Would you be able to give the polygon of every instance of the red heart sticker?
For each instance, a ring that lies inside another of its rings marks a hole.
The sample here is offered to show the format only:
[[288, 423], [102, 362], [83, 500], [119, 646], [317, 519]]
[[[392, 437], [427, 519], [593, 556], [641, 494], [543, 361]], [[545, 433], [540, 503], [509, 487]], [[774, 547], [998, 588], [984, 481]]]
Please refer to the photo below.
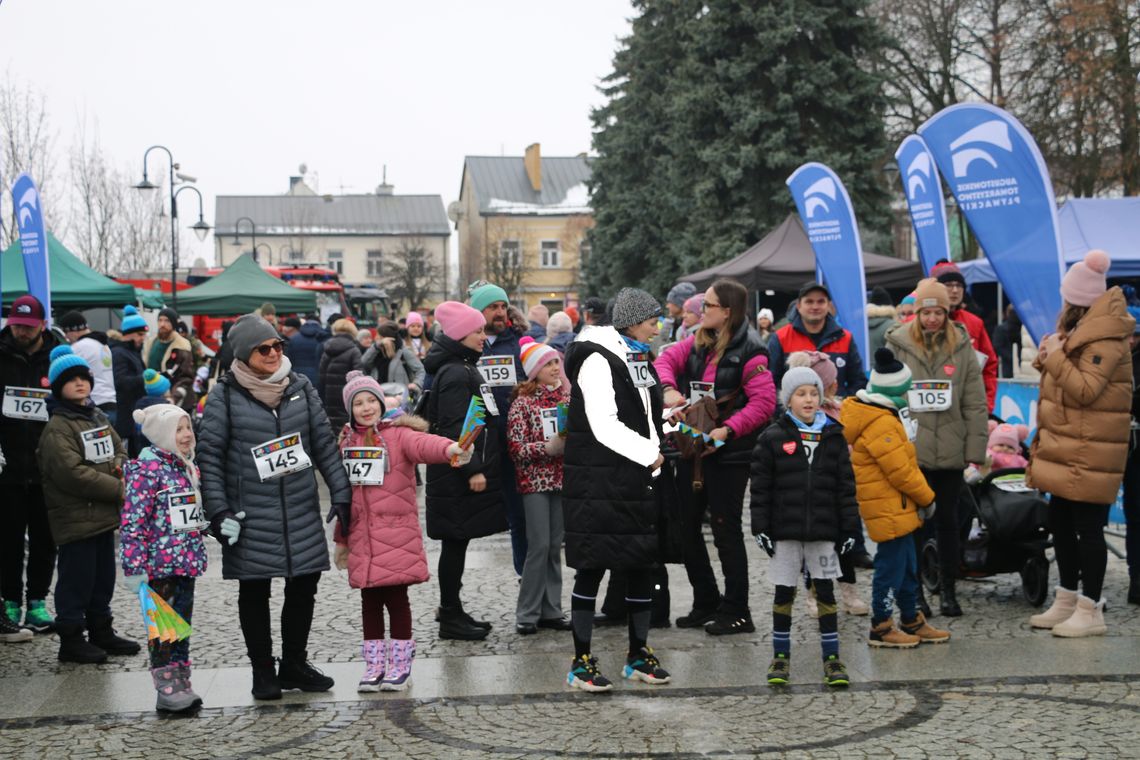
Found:
[[795, 453], [796, 447], [796, 443], [793, 441], [788, 441], [781, 445], [786, 454], [790, 455]]
[[949, 376], [953, 375], [956, 369], [954, 365], [950, 364], [946, 364], [943, 368], [944, 372]]
[[43, 376], [40, 381], [41, 387], [46, 388], [50, 388], [51, 384], [47, 376]]

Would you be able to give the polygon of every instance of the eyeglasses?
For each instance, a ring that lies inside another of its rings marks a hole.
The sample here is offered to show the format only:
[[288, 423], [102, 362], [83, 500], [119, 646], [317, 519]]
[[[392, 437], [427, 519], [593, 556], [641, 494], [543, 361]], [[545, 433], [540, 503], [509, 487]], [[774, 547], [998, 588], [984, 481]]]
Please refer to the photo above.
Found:
[[713, 308], [725, 308], [720, 304], [710, 303], [706, 301], [702, 303], [701, 308], [702, 312], [706, 311]]
[[277, 341], [273, 343], [259, 346], [255, 349], [258, 354], [263, 357], [268, 357], [271, 352], [282, 353], [285, 345], [284, 341]]

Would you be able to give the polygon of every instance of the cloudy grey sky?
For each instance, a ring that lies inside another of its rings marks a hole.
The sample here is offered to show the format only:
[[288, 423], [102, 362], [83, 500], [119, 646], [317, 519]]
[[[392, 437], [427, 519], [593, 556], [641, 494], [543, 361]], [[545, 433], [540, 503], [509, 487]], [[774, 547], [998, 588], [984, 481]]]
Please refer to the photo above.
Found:
[[[301, 161], [318, 174], [321, 192], [370, 192], [380, 181], [384, 163], [396, 192], [440, 194], [445, 205], [457, 197], [464, 155], [520, 155], [527, 144], [540, 141], [544, 155], [572, 155], [590, 149], [589, 109], [601, 103], [598, 81], [609, 72], [618, 39], [629, 33], [629, 0], [330, 0], [302, 2], [291, 0], [0, 0], [0, 70], [45, 92], [58, 137], [60, 175], [66, 167], [66, 152], [82, 120], [97, 128], [103, 147], [116, 164], [140, 168], [143, 151], [155, 142], [168, 146], [186, 173], [194, 175], [207, 200], [207, 221], [213, 222], [213, 194], [283, 193]], [[198, 254], [212, 259], [212, 240], [198, 247], [183, 235], [182, 261]], [[153, 172], [161, 172], [157, 151], [151, 154]]]

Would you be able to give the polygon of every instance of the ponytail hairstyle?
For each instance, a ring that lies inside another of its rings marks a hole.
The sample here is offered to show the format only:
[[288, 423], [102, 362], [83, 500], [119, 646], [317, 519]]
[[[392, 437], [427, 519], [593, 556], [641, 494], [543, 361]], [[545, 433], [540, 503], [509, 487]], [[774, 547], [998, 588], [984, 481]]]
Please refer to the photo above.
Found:
[[743, 323], [748, 319], [747, 310], [748, 290], [737, 281], [729, 279], [719, 279], [712, 284], [711, 288], [715, 294], [720, 305], [728, 311], [728, 321], [722, 329], [715, 331], [700, 327], [695, 334], [695, 346], [707, 351], [711, 349], [717, 361], [722, 358], [732, 338]]

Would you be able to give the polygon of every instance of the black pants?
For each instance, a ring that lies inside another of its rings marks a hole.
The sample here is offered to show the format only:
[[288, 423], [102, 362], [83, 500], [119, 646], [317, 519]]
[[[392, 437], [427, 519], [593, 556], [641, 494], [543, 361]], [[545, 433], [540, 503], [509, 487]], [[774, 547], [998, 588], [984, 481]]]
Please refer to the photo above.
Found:
[[1080, 590], [1084, 595], [1096, 601], [1100, 599], [1107, 566], [1107, 548], [1103, 530], [1106, 524], [1110, 505], [1105, 505], [1074, 501], [1053, 494], [1049, 505], [1047, 522], [1053, 538], [1061, 587], [1073, 591]]
[[[321, 573], [314, 573], [285, 579], [284, 601], [281, 614], [282, 656], [284, 660], [299, 661], [307, 660], [307, 644], [312, 622], [316, 592]], [[273, 657], [269, 602], [271, 594], [271, 579], [240, 580], [238, 605], [239, 619], [249, 658], [255, 664], [263, 663]]]
[[58, 550], [58, 569], [55, 599], [57, 625], [63, 626], [80, 626], [110, 619], [112, 615], [110, 604], [113, 595], [116, 575], [116, 559], [113, 530], [108, 530], [95, 536], [61, 545]]
[[1127, 463], [1123, 481], [1123, 503], [1126, 527], [1126, 538], [1125, 542], [1127, 562], [1130, 575], [1134, 577], [1140, 574], [1140, 448], [1132, 449]]
[[21, 603], [25, 600], [24, 570], [25, 566], [25, 536], [27, 536], [27, 561], [26, 600], [44, 600], [49, 592], [56, 561], [56, 548], [50, 530], [41, 486], [37, 484], [25, 485], [7, 485], [3, 487], [5, 505], [0, 511], [0, 593], [4, 600]]
[[[616, 619], [625, 617], [627, 613], [626, 597], [629, 593], [626, 571], [622, 569], [609, 570], [610, 576], [600, 611], [608, 617]], [[652, 611], [652, 619], [655, 623], [669, 621], [671, 605], [668, 570], [664, 565], [659, 565], [649, 570], [651, 587]]]
[[460, 592], [465, 565], [465, 557], [469, 541], [464, 540], [443, 539], [441, 543], [441, 548], [438, 566], [438, 578], [440, 590], [440, 603], [441, 607], [457, 609], [461, 607]]
[[[742, 526], [743, 497], [750, 476], [748, 464], [722, 465], [713, 456], [702, 460], [703, 490], [692, 490], [693, 462], [685, 459], [679, 460], [677, 479], [682, 502], [685, 568], [694, 591], [694, 609], [703, 610], [713, 609], [734, 616], [749, 615], [748, 596], [748, 566]], [[702, 523], [706, 509], [709, 514], [713, 537], [724, 577], [724, 595], [719, 592], [702, 531]]]
[[922, 472], [934, 493], [937, 507], [933, 521], [933, 526], [928, 523], [914, 533], [917, 557], [922, 557], [922, 545], [932, 537], [936, 537], [938, 550], [941, 579], [957, 580], [961, 559], [961, 527], [959, 523], [958, 502], [963, 482], [962, 470], [935, 470], [923, 468]]
[[[653, 583], [653, 570], [648, 568], [622, 569], [619, 576], [624, 579], [625, 593], [625, 605], [628, 616], [627, 625], [629, 633], [629, 654], [633, 654], [646, 644], [651, 613], [651, 594]], [[571, 602], [571, 621], [576, 656], [588, 654], [591, 648], [594, 613], [596, 609], [596, 598], [606, 569], [578, 569], [576, 573]]]

